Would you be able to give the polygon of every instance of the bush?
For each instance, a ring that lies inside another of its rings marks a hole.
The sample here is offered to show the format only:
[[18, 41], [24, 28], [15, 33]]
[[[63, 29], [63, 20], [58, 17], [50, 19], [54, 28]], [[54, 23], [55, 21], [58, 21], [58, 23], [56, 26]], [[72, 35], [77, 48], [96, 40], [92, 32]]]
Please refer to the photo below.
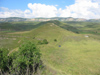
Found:
[[2, 48], [0, 50], [0, 66], [1, 72], [9, 71], [8, 70], [8, 51], [9, 53], [8, 49]]
[[78, 33], [80, 32], [76, 31], [77, 34], [80, 34]]
[[43, 43], [43, 42], [39, 40], [38, 43], [40, 45], [44, 44]]
[[39, 50], [34, 43], [30, 42], [28, 42], [24, 44], [19, 48], [19, 53], [18, 53], [16, 58], [13, 62], [13, 68], [17, 70], [18, 74], [25, 74], [25, 73], [29, 75], [35, 73], [37, 70], [41, 65], [40, 66], [41, 61], [40, 58], [41, 54], [40, 54]]
[[20, 46], [18, 52], [14, 52], [8, 56], [8, 52], [9, 54], [8, 50], [4, 49], [0, 49], [0, 70], [1, 70], [0, 74], [6, 74], [4, 73], [8, 74], [9, 73], [11, 75], [31, 75], [37, 72], [38, 69], [42, 68], [42, 61], [40, 59], [41, 55], [39, 51], [39, 50], [34, 43], [30, 42], [26, 42], [25, 44], [21, 45], [21, 48]]
[[54, 39], [55, 42], [57, 42], [57, 39]]
[[43, 41], [43, 44], [48, 44], [48, 42], [45, 38]]
[[41, 41], [39, 39], [38, 43], [39, 45], [46, 44], [48, 44], [48, 41], [45, 39]]

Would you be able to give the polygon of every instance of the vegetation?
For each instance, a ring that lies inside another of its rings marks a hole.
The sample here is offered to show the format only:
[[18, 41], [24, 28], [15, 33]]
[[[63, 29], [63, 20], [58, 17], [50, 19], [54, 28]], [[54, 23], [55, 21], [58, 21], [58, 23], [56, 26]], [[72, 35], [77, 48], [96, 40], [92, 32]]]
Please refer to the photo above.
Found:
[[43, 41], [43, 44], [48, 44], [48, 42], [45, 38]]
[[3, 73], [7, 71], [8, 71], [8, 66], [9, 62], [8, 61], [9, 57], [8, 59], [8, 52], [10, 52], [6, 49], [2, 48], [0, 50], [0, 75], [2, 71], [2, 73]]
[[40, 45], [44, 44], [43, 43], [43, 42], [39, 40], [38, 43]]
[[[98, 22], [76, 22], [72, 21], [68, 22], [62, 22], [58, 21], [54, 20], [56, 21], [48, 21], [39, 23], [29, 22], [11, 22], [9, 23], [15, 25], [19, 24], [21, 25], [25, 24], [25, 26], [30, 25], [36, 26], [36, 28], [34, 28], [28, 31], [7, 32], [0, 32], [0, 73], [4, 74], [15, 74], [15, 73], [19, 75], [20, 74], [29, 74], [46, 75], [99, 75], [100, 73], [100, 65], [99, 67], [100, 61], [100, 48], [99, 50], [100, 44], [100, 23]], [[29, 42], [25, 43], [26, 39], [27, 40], [32, 42]], [[11, 29], [13, 30], [14, 28], [12, 27]], [[44, 63], [44, 68], [42, 68]], [[38, 67], [36, 67], [37, 65], [38, 63]], [[7, 26], [3, 27], [6, 28], [6, 27]], [[27, 30], [27, 29], [28, 28], [24, 29]], [[5, 62], [5, 64], [2, 63]], [[8, 27], [10, 26], [9, 24]], [[33, 54], [35, 53], [36, 55]], [[43, 60], [43, 65], [42, 63]], [[40, 48], [40, 52], [39, 50]], [[6, 71], [5, 69], [6, 67]]]
[[[67, 23], [63, 26], [60, 26], [63, 28], [77, 33], [77, 32], [81, 34], [100, 34], [100, 33], [97, 32], [100, 32], [99, 29], [100, 31], [100, 22], [77, 22], [71, 21], [73, 22], [64, 22]], [[73, 26], [68, 29], [67, 25]]]
[[35, 25], [39, 22], [3, 22], [5, 23], [0, 23], [0, 31], [5, 32], [6, 31], [10, 32], [13, 31], [11, 32], [20, 31], [27, 31], [38, 27], [40, 25]]
[[40, 45], [44, 44], [48, 44], [48, 42], [45, 38], [44, 40], [39, 40], [38, 43]]
[[35, 44], [31, 42], [28, 42], [24, 44], [20, 47], [19, 48], [18, 52], [16, 54], [15, 52], [11, 54], [8, 54], [8, 50], [6, 49], [0, 49], [0, 71], [1, 69], [0, 74], [3, 75], [7, 74], [14, 75], [12, 74], [17, 75], [15, 74], [20, 75], [28, 75], [37, 73], [37, 70], [42, 68], [43, 64], [42, 66], [42, 61], [40, 59], [41, 55], [39, 51], [39, 49], [37, 49]]
[[57, 42], [57, 39], [54, 39], [55, 42]]

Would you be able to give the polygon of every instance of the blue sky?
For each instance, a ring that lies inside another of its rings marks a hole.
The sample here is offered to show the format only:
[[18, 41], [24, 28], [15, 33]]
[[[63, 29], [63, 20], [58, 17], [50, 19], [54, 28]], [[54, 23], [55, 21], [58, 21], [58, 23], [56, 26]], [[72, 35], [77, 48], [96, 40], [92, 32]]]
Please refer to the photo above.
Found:
[[29, 3], [34, 3], [32, 4], [36, 3], [39, 3], [49, 5], [58, 5], [57, 9], [58, 8], [63, 8], [64, 9], [66, 5], [68, 6], [75, 3], [75, 0], [0, 0], [0, 6], [2, 7], [6, 7], [10, 9], [19, 9], [24, 10], [28, 8], [27, 5]]
[[91, 19], [100, 18], [100, 0], [0, 0], [0, 18], [13, 17], [22, 17], [29, 18], [44, 17], [67, 17], [82, 18]]

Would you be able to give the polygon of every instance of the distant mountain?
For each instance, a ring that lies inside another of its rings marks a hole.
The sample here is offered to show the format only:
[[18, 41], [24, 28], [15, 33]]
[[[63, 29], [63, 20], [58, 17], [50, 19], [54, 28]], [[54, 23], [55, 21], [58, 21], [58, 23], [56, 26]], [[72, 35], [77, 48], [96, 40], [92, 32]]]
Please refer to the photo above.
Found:
[[91, 20], [87, 20], [90, 22], [100, 22], [100, 19], [89, 19]]
[[26, 18], [14, 17], [10, 17], [8, 18], [0, 18], [0, 22], [11, 22], [16, 21], [14, 22], [19, 21], [40, 21], [38, 22], [47, 21], [53, 20], [64, 21], [81, 21], [85, 22], [83, 21], [92, 22], [100, 22], [100, 19], [89, 19], [89, 20], [82, 18], [78, 18], [66, 17], [67, 18], [63, 17], [59, 17], [47, 18], [31, 18], [33, 19]]
[[55, 17], [51, 18], [35, 18], [30, 20], [35, 21], [48, 21], [53, 20], [66, 21], [85, 21], [87, 20], [82, 18], [78, 18], [66, 17], [68, 18], [60, 17]]
[[22, 21], [27, 21], [29, 19], [25, 18], [15, 17], [10, 17], [8, 18], [0, 18], [0, 22], [12, 22], [15, 21], [13, 22]]

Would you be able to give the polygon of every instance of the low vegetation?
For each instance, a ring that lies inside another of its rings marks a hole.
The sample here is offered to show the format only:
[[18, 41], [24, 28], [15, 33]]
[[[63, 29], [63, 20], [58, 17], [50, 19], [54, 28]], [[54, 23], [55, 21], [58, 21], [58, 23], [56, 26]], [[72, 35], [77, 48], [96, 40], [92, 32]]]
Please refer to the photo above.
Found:
[[[0, 30], [5, 29], [10, 26], [11, 28], [11, 30], [16, 30], [13, 32], [5, 32], [5, 30], [1, 32], [0, 33], [0, 71], [1, 75], [45, 75], [99, 75], [100, 73], [100, 57], [100, 48], [99, 50], [100, 44], [100, 23], [98, 22], [74, 22], [72, 21], [62, 22], [54, 20], [55, 21], [48, 21], [39, 23], [39, 22], [33, 23], [35, 22], [11, 22], [7, 24]], [[21, 25], [21, 30], [17, 31], [16, 28], [13, 27], [14, 24], [16, 27]], [[23, 25], [27, 26], [25, 28], [23, 32], [22, 24]], [[4, 24], [6, 23], [1, 23], [0, 25]], [[24, 42], [26, 41], [32, 41], [30, 42]], [[32, 26], [33, 28], [30, 27]], [[11, 26], [12, 24], [12, 28]]]
[[40, 25], [35, 25], [39, 23], [40, 22], [3, 22], [5, 23], [0, 23], [0, 33], [1, 31], [4, 32], [10, 32], [23, 31], [28, 31], [32, 29], [36, 28]]
[[21, 47], [20, 46], [17, 52], [10, 53], [10, 55], [8, 49], [3, 49], [5, 48], [0, 49], [0, 75], [31, 75], [37, 73], [38, 70], [43, 68], [43, 65], [41, 59], [40, 60], [41, 55], [38, 48], [37, 48], [35, 44], [31, 42], [29, 42], [22, 44]]

